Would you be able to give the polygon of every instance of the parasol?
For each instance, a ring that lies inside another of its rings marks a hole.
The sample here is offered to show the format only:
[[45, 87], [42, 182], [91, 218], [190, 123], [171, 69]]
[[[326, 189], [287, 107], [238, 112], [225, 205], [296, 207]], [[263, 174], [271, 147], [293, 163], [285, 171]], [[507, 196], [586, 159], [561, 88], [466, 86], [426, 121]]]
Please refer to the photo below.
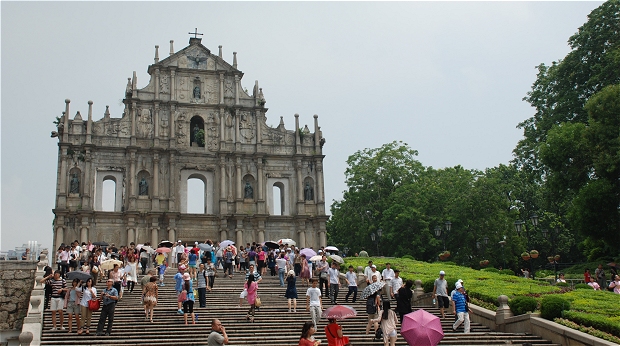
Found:
[[369, 285], [363, 290], [361, 295], [361, 299], [366, 299], [373, 294], [381, 290], [385, 284], [385, 282], [380, 281], [382, 282], [375, 282]]

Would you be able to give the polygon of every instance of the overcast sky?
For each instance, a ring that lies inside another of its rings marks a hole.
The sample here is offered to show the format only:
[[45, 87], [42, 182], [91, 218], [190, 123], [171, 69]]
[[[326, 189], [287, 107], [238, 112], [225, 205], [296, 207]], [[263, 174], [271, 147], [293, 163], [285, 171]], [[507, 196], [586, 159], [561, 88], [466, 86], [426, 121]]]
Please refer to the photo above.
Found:
[[238, 68], [245, 73], [241, 86], [250, 90], [258, 79], [268, 104], [267, 123], [276, 127], [282, 115], [287, 129], [294, 129], [294, 114], [299, 112], [301, 125], [307, 124], [312, 130], [313, 114], [318, 114], [324, 137], [326, 201], [342, 199], [347, 157], [358, 150], [377, 147], [394, 140], [402, 140], [418, 151], [421, 164], [438, 168], [460, 165], [474, 170], [509, 162], [522, 132], [515, 126], [535, 112], [522, 99], [536, 78], [536, 65], [563, 58], [569, 51], [567, 41], [601, 2], [257, 2], [1, 2], [1, 193], [1, 250], [8, 250], [34, 239], [50, 247], [56, 183], [58, 140], [50, 138], [54, 120], [64, 109], [64, 99], [71, 99], [71, 118], [79, 110], [86, 117], [88, 100], [94, 101], [93, 117], [100, 120], [108, 104], [113, 117], [120, 117], [127, 78], [137, 71], [139, 89], [148, 84], [147, 66], [153, 62], [155, 44], [160, 46], [160, 58], [166, 58], [171, 38], [175, 43], [175, 52], [185, 47], [194, 28], [204, 34], [202, 43], [213, 52], [222, 44], [225, 59], [232, 63], [232, 51], [238, 52]]

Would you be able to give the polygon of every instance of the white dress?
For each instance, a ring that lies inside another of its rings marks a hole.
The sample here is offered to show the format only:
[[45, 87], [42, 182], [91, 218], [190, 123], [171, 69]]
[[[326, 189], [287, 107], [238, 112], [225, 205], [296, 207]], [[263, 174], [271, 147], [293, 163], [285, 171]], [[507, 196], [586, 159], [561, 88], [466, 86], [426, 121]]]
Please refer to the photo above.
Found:
[[129, 281], [138, 282], [137, 269], [137, 262], [128, 262], [128, 266], [130, 267], [130, 271], [126, 273], [127, 275], [127, 281]]

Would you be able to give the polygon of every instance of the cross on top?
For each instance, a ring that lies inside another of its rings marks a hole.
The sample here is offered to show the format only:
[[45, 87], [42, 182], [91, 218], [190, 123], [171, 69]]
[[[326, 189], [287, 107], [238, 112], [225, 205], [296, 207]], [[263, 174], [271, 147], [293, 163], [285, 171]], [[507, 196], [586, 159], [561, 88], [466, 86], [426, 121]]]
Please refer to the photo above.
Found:
[[194, 38], [197, 38], [198, 35], [203, 35], [202, 33], [198, 33], [197, 30], [197, 28], [195, 28], [195, 32], [190, 32], [187, 34], [194, 35]]

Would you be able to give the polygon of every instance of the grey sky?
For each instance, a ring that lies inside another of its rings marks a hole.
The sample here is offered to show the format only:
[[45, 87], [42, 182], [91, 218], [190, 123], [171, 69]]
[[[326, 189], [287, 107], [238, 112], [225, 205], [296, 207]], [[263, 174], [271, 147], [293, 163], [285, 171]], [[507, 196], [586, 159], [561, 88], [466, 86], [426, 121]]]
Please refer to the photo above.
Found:
[[587, 19], [587, 15], [602, 2], [291, 2], [2, 2], [1, 65], [1, 114], [1, 250], [7, 250], [33, 239], [51, 246], [57, 160], [57, 140], [49, 137], [53, 121], [64, 109], [64, 99], [71, 99], [71, 118], [79, 110], [86, 117], [88, 100], [94, 101], [93, 117], [100, 120], [107, 104], [113, 117], [120, 117], [127, 78], [136, 70], [140, 89], [148, 83], [147, 66], [153, 62], [155, 44], [160, 46], [160, 57], [166, 58], [171, 38], [175, 41], [175, 52], [185, 47], [195, 26], [204, 35], [202, 43], [213, 52], [222, 44], [226, 61], [232, 62], [232, 51], [238, 52], [239, 69], [245, 73], [242, 85], [250, 90], [258, 79], [269, 107], [268, 124], [276, 126], [283, 115], [287, 129], [294, 129], [294, 113], [300, 113], [300, 122], [312, 128], [312, 115], [318, 114], [324, 137], [326, 200], [340, 199], [344, 188], [345, 159], [356, 151], [400, 139], [419, 151], [419, 160], [425, 165], [438, 168], [457, 165], [481, 169], [508, 162], [522, 133], [515, 126], [534, 112], [522, 99], [535, 79], [535, 65], [563, 58], [569, 51], [566, 41]]

